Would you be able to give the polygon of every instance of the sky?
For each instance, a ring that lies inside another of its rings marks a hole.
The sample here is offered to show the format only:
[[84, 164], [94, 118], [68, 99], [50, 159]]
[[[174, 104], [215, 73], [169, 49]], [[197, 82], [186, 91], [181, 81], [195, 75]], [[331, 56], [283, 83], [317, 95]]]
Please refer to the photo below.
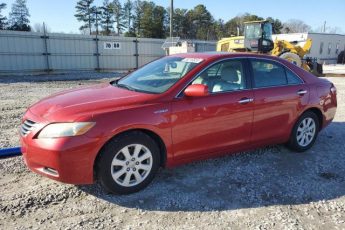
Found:
[[[278, 18], [283, 22], [293, 18], [302, 20], [315, 29], [322, 26], [326, 20], [326, 27], [337, 27], [337, 33], [345, 33], [345, 0], [319, 0], [309, 1], [311, 0], [297, 1], [265, 0], [264, 1], [254, 0], [220, 1], [222, 0], [174, 0], [174, 7], [190, 9], [199, 4], [204, 4], [214, 17], [216, 19], [222, 19], [226, 22], [233, 17], [248, 12], [265, 18], [268, 17]], [[44, 22], [46, 23], [52, 32], [79, 33], [78, 29], [81, 25], [74, 16], [75, 12], [75, 7], [77, 0], [27, 0], [28, 7], [31, 15], [30, 19], [31, 25]], [[3, 2], [7, 4], [7, 8], [3, 13], [6, 17], [11, 7], [15, 0], [0, 0], [0, 4]], [[152, 0], [157, 4], [166, 7], [170, 6], [170, 0]], [[101, 5], [103, 0], [95, 0], [95, 5]]]

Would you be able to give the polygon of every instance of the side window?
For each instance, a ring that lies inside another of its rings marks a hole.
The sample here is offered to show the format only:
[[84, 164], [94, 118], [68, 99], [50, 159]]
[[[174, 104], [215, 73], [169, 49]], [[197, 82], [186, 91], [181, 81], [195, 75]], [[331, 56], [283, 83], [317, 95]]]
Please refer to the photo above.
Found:
[[331, 53], [332, 45], [330, 42], [328, 45], [328, 54], [330, 54]]
[[208, 86], [210, 93], [215, 93], [220, 92], [241, 90], [246, 88], [246, 82], [244, 74], [244, 70], [243, 65], [241, 60], [229, 60], [231, 61], [226, 61], [218, 63], [212, 66], [201, 73], [199, 75], [193, 82], [192, 84], [203, 84]]
[[338, 54], [339, 52], [339, 43], [336, 44], [335, 54]]
[[291, 85], [302, 84], [303, 82], [298, 76], [288, 69], [286, 69], [286, 73], [288, 84]]
[[226, 52], [228, 52], [229, 47], [229, 43], [225, 43], [221, 45], [221, 51]]
[[256, 88], [260, 88], [272, 86], [287, 85], [287, 80], [285, 70], [282, 66], [273, 62], [268, 61], [264, 60], [250, 60], [252, 67], [253, 71], [254, 83]]

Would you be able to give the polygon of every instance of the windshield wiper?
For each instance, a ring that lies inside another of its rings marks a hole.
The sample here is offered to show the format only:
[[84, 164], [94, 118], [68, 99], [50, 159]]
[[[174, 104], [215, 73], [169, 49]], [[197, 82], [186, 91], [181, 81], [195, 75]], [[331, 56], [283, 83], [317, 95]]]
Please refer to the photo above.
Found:
[[138, 90], [128, 85], [124, 84], [116, 84], [116, 86], [118, 86], [120, 88], [124, 88], [131, 91], [138, 91]]
[[128, 89], [126, 90], [132, 91], [144, 93], [154, 94], [158, 94], [159, 93], [147, 91], [135, 88], [126, 84], [116, 83], [118, 82], [112, 82], [111, 84], [114, 86], [121, 88]]

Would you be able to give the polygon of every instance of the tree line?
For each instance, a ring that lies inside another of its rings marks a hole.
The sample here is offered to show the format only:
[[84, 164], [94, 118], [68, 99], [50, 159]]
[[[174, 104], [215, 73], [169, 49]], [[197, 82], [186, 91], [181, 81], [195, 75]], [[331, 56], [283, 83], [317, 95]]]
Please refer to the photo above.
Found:
[[[137, 0], [127, 0], [123, 3], [118, 0], [104, 0], [100, 6], [95, 5], [94, 0], [80, 0], [76, 3], [75, 10], [75, 18], [81, 23], [80, 30], [85, 34], [95, 34], [136, 37], [165, 38], [169, 36], [169, 24], [170, 18], [169, 13], [170, 9], [158, 5], [151, 1]], [[278, 19], [270, 17], [266, 18], [247, 13], [239, 15], [227, 21], [220, 19], [216, 20], [208, 10], [205, 5], [200, 4], [191, 9], [174, 8], [173, 35], [185, 39], [218, 40], [223, 37], [243, 35], [244, 29], [244, 22], [256, 20], [267, 20], [271, 22], [273, 26], [273, 33], [289, 33], [306, 32], [311, 31], [311, 27], [300, 20], [293, 19], [284, 23]], [[1, 12], [8, 6], [4, 3], [0, 3], [0, 30], [8, 30], [31, 31], [32, 29], [41, 32], [40, 26], [35, 25], [33, 29], [30, 26], [30, 14], [25, 0], [16, 0], [12, 7], [8, 17], [4, 16]]]
[[[165, 38], [169, 36], [170, 26], [169, 24], [170, 18], [169, 14], [170, 8], [165, 8], [151, 1], [135, 0], [126, 0], [123, 4], [118, 0], [104, 0], [101, 6], [94, 5], [94, 0], [78, 0], [76, 7], [76, 12], [75, 16], [79, 22], [83, 22], [80, 30], [90, 34], [100, 33], [104, 35], [119, 35], [135, 37]], [[271, 17], [265, 18], [255, 15], [247, 13], [237, 16], [225, 22], [221, 19], [216, 20], [208, 10], [205, 5], [200, 4], [191, 9], [175, 8], [173, 20], [173, 35], [185, 39], [217, 40], [223, 37], [227, 37], [237, 35], [243, 35], [244, 29], [244, 22], [256, 20], [267, 20], [271, 22], [273, 26], [273, 33], [285, 33], [308, 32], [312, 28], [302, 21], [294, 19], [284, 23], [277, 19]]]
[[28, 8], [26, 5], [26, 0], [16, 0], [14, 4], [13, 3], [8, 19], [6, 16], [2, 15], [2, 11], [8, 6], [4, 3], [0, 3], [0, 30], [6, 30], [27, 31], [31, 31], [30, 22], [29, 18], [30, 16]]

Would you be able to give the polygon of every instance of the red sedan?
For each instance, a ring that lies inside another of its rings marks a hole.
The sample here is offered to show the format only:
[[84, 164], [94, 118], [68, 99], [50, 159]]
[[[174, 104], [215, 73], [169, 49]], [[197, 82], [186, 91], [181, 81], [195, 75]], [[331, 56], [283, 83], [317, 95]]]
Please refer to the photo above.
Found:
[[194, 53], [170, 56], [154, 61], [118, 80], [103, 84], [59, 93], [44, 99], [30, 107], [24, 115], [20, 129], [22, 149], [25, 162], [32, 171], [62, 182], [76, 184], [89, 184], [99, 181], [105, 189], [113, 193], [126, 194], [138, 191], [148, 185], [154, 177], [159, 167], [170, 167], [193, 161], [260, 147], [267, 145], [284, 143], [294, 151], [301, 152], [312, 147], [320, 130], [327, 126], [335, 116], [337, 103], [336, 96], [336, 89], [333, 84], [326, 80], [320, 79], [284, 60], [269, 56], [250, 54]]

